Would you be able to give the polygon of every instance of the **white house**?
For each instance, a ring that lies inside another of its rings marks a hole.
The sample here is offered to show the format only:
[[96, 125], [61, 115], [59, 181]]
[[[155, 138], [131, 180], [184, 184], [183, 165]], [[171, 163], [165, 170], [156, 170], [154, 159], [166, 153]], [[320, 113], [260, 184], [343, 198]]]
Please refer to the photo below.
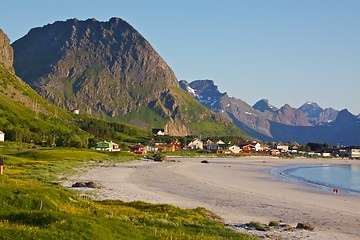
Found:
[[276, 147], [276, 149], [281, 151], [286, 152], [289, 150], [289, 146], [285, 145], [281, 145], [279, 143]]
[[119, 145], [113, 142], [102, 141], [102, 142], [97, 143], [96, 148], [95, 146], [95, 150], [106, 151], [120, 151], [120, 149]]
[[246, 141], [239, 144], [239, 146], [243, 149], [247, 149], [247, 151], [250, 151], [251, 148], [251, 151], [257, 151], [255, 152], [262, 151], [263, 149], [260, 143], [259, 143], [255, 141]]
[[189, 146], [189, 147], [194, 150], [195, 149], [203, 149], [203, 142], [197, 139], [195, 139], [187, 145]]
[[153, 127], [152, 132], [154, 135], [163, 136], [165, 135], [165, 130], [161, 128], [154, 128]]
[[353, 158], [360, 158], [360, 146], [352, 146], [354, 147], [350, 147], [346, 148], [346, 152], [348, 157]]
[[256, 142], [254, 146], [255, 146], [255, 151], [262, 151], [263, 149], [260, 143]]
[[234, 145], [230, 147], [229, 146], [229, 150], [234, 154], [239, 154], [242, 150], [239, 146], [235, 145]]
[[5, 135], [1, 130], [0, 133], [0, 141], [5, 141]]

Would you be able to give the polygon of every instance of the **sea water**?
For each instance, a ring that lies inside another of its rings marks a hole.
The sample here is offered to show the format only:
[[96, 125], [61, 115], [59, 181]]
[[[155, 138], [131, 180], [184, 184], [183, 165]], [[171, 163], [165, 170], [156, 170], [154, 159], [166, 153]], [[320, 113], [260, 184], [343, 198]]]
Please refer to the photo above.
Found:
[[300, 166], [288, 168], [281, 171], [281, 175], [284, 175], [288, 177], [294, 178], [298, 180], [317, 185], [321, 186], [325, 186], [331, 188], [338, 188], [340, 191], [343, 190], [355, 193], [360, 194], [360, 166], [356, 166], [349, 164], [343, 164], [339, 165], [320, 165]]

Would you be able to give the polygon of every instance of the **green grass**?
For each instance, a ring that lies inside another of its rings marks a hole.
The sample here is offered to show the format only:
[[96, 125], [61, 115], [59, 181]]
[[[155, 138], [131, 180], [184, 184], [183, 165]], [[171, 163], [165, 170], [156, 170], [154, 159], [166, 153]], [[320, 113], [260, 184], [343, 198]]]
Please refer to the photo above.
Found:
[[83, 198], [77, 193], [63, 187], [57, 183], [55, 175], [66, 175], [76, 167], [103, 162], [119, 162], [132, 160], [138, 157], [128, 153], [109, 153], [86, 150], [66, 149], [27, 149], [27, 145], [14, 143], [4, 143], [0, 149], [0, 154], [5, 156], [5, 165], [4, 174], [0, 176], [0, 239], [255, 239], [249, 236], [237, 233], [225, 227], [220, 218], [205, 209], [201, 208], [186, 210], [169, 205], [157, 205], [141, 202], [126, 203], [121, 201], [93, 201]]
[[138, 126], [144, 129], [148, 129], [150, 130], [153, 128], [164, 128], [168, 120], [167, 118], [162, 116], [164, 114], [157, 111], [148, 107], [144, 107], [138, 110], [134, 111], [133, 111], [124, 116], [120, 116], [120, 115], [113, 118], [113, 121], [120, 121], [127, 122], [133, 125]]

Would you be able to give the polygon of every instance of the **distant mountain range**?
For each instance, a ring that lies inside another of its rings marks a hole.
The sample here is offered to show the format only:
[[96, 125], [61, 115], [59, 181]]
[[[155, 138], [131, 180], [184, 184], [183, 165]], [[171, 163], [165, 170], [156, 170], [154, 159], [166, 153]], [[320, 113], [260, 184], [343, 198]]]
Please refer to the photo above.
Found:
[[310, 142], [318, 142], [327, 143], [335, 145], [339, 144], [348, 145], [360, 145], [360, 125], [359, 116], [355, 116], [347, 110], [338, 111], [332, 108], [323, 109], [315, 103], [311, 102], [307, 102], [297, 109], [287, 104], [279, 109], [270, 104], [268, 100], [263, 99], [251, 106], [242, 100], [233, 97], [229, 97], [226, 93], [220, 93], [217, 87], [212, 80], [197, 80], [190, 83], [184, 80], [179, 82], [181, 87], [205, 106], [231, 120], [242, 130], [252, 136], [267, 141], [284, 141], [282, 142], [295, 141], [302, 144]]
[[167, 134], [180, 136], [195, 134], [218, 136], [227, 135], [248, 136], [241, 132], [232, 122], [208, 109], [196, 101], [180, 88], [177, 80], [172, 70], [141, 34], [125, 21], [119, 18], [112, 18], [106, 22], [101, 22], [94, 19], [83, 21], [72, 19], [65, 21], [60, 21], [30, 30], [29, 33], [12, 44], [14, 51], [14, 68], [19, 76], [42, 96], [60, 107], [70, 111], [77, 110], [81, 113], [108, 119], [112, 121], [123, 121], [147, 130], [154, 128], [164, 128]]

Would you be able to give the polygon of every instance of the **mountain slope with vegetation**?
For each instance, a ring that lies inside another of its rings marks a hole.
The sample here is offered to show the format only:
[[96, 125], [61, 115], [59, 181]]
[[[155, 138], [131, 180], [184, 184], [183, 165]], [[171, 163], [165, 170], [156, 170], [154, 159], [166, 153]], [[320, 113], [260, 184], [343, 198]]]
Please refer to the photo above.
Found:
[[131, 26], [126, 22], [118, 18], [113, 18], [106, 22], [100, 22], [94, 19], [83, 21], [75, 19], [58, 22], [30, 30], [28, 34], [12, 44], [15, 53], [14, 64], [17, 74], [21, 77], [42, 96], [63, 108], [69, 110], [79, 109], [81, 113], [98, 116], [114, 121], [124, 121], [147, 130], [154, 128], [165, 128], [167, 134], [182, 136], [192, 134], [201, 135], [211, 133], [211, 135], [245, 135], [229, 121], [218, 116], [201, 105], [183, 92], [180, 87], [172, 70], [146, 40]]
[[[7, 141], [25, 142], [47, 146], [53, 145], [60, 146], [87, 147], [89, 139], [100, 139], [115, 140], [129, 142], [139, 142], [139, 140], [144, 139], [147, 133], [134, 127], [119, 123], [115, 124], [111, 124], [97, 119], [90, 119], [85, 116], [79, 116], [73, 115], [54, 105], [40, 96], [28, 85], [15, 75], [14, 69], [12, 67], [12, 57], [8, 55], [0, 55], [0, 130], [4, 132]], [[1, 52], [12, 53], [7, 36], [0, 29], [0, 49], [7, 49]], [[1, 39], [7, 39], [7, 41], [1, 41]]]

